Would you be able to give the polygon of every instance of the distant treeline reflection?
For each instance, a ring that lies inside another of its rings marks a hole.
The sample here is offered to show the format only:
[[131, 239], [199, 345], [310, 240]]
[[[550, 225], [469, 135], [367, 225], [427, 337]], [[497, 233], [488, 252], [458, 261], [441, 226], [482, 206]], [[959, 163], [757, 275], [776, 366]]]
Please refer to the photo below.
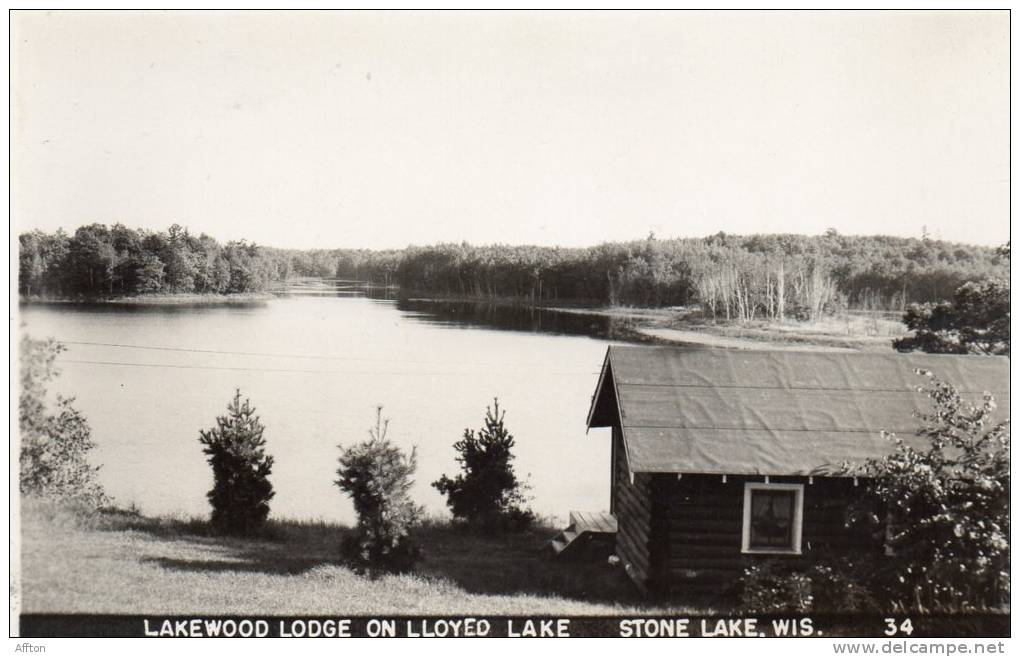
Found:
[[414, 314], [420, 320], [446, 326], [495, 328], [506, 330], [568, 335], [582, 335], [605, 339], [621, 339], [632, 336], [627, 321], [598, 315], [557, 311], [534, 306], [462, 301], [440, 301], [420, 299], [398, 299], [397, 307], [400, 311]]

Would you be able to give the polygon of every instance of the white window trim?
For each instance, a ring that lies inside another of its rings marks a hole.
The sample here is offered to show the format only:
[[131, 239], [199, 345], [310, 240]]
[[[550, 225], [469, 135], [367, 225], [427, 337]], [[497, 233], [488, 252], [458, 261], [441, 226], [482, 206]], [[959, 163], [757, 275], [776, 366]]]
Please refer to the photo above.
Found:
[[[742, 530], [742, 553], [753, 554], [775, 554], [798, 555], [802, 554], [803, 495], [804, 491], [804, 484], [797, 484], [746, 482], [744, 489], [744, 500]], [[751, 497], [753, 491], [757, 490], [784, 491], [794, 491], [794, 512], [792, 532], [792, 548], [750, 548], [750, 541]]]

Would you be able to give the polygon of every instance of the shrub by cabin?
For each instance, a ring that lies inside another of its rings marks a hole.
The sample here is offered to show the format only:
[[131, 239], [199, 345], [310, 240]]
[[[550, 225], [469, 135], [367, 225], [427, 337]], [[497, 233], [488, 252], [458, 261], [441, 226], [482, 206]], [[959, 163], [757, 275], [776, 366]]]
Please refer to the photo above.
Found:
[[611, 508], [616, 521], [615, 550], [632, 580], [644, 591], [666, 594], [723, 592], [739, 578], [745, 568], [764, 559], [777, 559], [796, 567], [820, 558], [867, 554], [882, 558], [885, 532], [846, 526], [847, 509], [860, 489], [854, 477], [837, 476], [841, 465], [886, 455], [894, 448], [881, 431], [892, 432], [909, 444], [924, 447], [926, 439], [915, 435], [921, 421], [915, 416], [930, 411], [929, 399], [918, 390], [922, 382], [915, 370], [925, 368], [958, 388], [966, 400], [978, 402], [985, 391], [993, 393], [1005, 415], [1009, 407], [1009, 360], [1003, 357], [884, 353], [768, 352], [613, 346], [608, 349], [588, 416], [588, 428], [611, 427]]

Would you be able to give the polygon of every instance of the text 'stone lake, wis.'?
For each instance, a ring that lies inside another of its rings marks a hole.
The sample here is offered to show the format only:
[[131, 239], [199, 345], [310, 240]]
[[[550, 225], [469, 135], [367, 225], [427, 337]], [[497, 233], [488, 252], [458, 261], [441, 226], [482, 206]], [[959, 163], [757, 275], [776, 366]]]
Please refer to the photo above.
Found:
[[608, 509], [609, 440], [603, 429], [585, 433], [585, 417], [608, 341], [605, 319], [504, 308], [483, 310], [466, 304], [399, 301], [369, 298], [338, 283], [294, 288], [289, 295], [261, 303], [227, 306], [185, 306], [21, 305], [22, 329], [35, 338], [55, 337], [68, 347], [58, 360], [57, 394], [72, 396], [92, 427], [102, 483], [120, 506], [136, 505], [145, 514], [206, 515], [212, 475], [198, 440], [200, 430], [212, 427], [237, 388], [253, 402], [265, 425], [268, 450], [274, 457], [272, 516], [354, 522], [352, 502], [335, 487], [338, 445], [366, 439], [378, 404], [390, 420], [388, 437], [406, 450], [417, 446], [418, 468], [413, 496], [432, 513], [446, 513], [443, 498], [429, 484], [443, 474], [458, 470], [452, 445], [467, 427], [480, 428], [487, 407], [497, 395], [515, 442], [517, 474], [530, 482], [533, 509], [562, 520], [570, 509]]

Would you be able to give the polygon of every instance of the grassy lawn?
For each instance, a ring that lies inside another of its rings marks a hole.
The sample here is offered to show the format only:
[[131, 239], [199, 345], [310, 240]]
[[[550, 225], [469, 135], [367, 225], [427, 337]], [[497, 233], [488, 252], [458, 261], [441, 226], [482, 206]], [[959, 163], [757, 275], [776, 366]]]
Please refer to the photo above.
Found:
[[541, 528], [511, 537], [488, 538], [468, 533], [445, 522], [430, 522], [418, 532], [427, 557], [414, 574], [371, 579], [357, 574], [341, 564], [337, 547], [348, 528], [326, 523], [270, 521], [265, 539], [250, 540], [212, 536], [203, 520], [151, 518], [119, 511], [84, 517], [70, 509], [28, 500], [22, 504], [21, 601], [23, 613], [208, 614], [296, 615], [365, 614], [572, 614], [577, 615], [710, 613], [724, 610], [707, 606], [661, 606], [638, 595], [621, 569], [604, 562], [575, 562], [553, 559], [543, 548], [555, 529]]
[[[638, 595], [620, 568], [601, 562], [562, 561], [545, 552], [546, 539], [556, 531], [545, 527], [511, 537], [487, 538], [468, 533], [445, 522], [431, 522], [418, 532], [428, 555], [415, 574], [369, 579], [340, 564], [337, 547], [348, 528], [326, 523], [271, 521], [265, 538], [245, 540], [211, 535], [203, 519], [147, 518], [123, 511], [84, 516], [67, 508], [28, 500], [22, 507], [21, 579], [11, 594], [20, 595], [21, 613], [73, 613], [149, 615], [313, 615], [317, 616], [394, 615], [564, 615], [647, 616], [744, 615], [725, 604], [692, 600], [685, 605], [661, 603]], [[1008, 637], [1009, 609], [991, 616], [913, 617], [918, 636]], [[826, 636], [881, 636], [884, 626], [879, 615], [818, 621]]]

